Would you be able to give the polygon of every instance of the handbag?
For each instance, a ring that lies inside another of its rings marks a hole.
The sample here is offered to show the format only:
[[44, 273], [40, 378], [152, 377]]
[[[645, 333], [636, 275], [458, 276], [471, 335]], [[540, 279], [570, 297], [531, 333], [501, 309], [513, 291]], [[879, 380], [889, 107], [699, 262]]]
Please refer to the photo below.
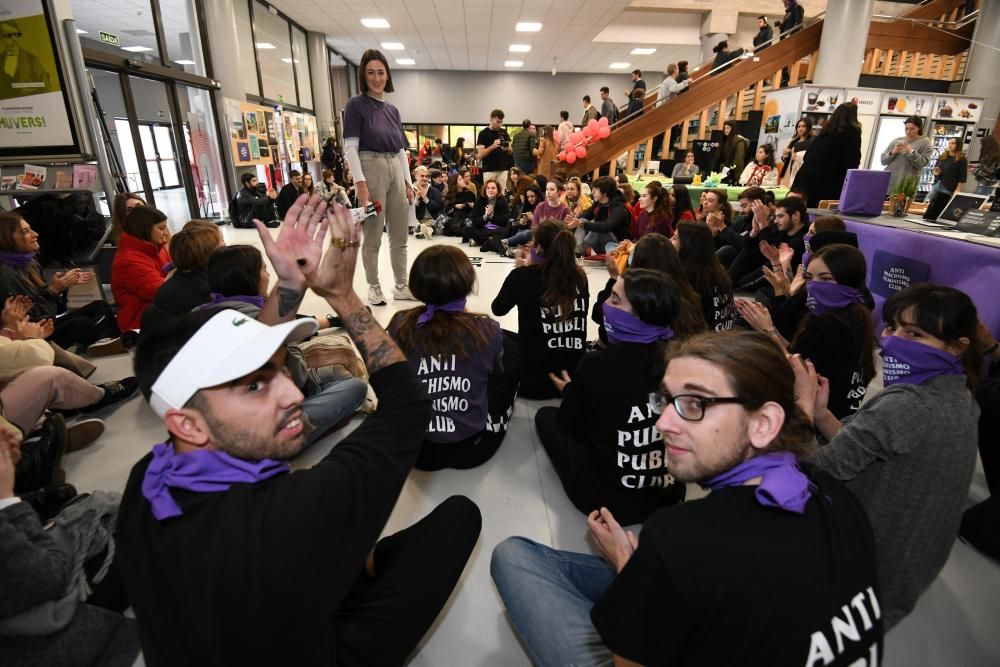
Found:
[[1000, 178], [998, 178], [998, 172], [1000, 172], [1000, 168], [995, 167], [992, 169], [986, 168], [981, 164], [976, 167], [973, 173], [975, 179], [989, 186], [995, 185]]

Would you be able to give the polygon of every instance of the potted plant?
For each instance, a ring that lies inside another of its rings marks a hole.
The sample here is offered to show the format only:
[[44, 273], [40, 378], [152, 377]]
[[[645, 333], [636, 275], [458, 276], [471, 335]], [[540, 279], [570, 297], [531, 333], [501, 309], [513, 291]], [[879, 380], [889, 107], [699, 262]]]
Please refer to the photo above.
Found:
[[889, 202], [892, 214], [897, 217], [902, 217], [906, 214], [915, 195], [918, 183], [918, 176], [914, 175], [909, 175], [903, 177], [896, 182], [890, 190]]

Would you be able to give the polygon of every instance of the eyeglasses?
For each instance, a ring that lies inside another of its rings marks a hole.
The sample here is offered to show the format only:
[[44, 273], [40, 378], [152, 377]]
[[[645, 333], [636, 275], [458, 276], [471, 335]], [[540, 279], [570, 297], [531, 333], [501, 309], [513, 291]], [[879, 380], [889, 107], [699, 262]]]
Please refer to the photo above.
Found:
[[702, 420], [707, 407], [717, 404], [733, 403], [744, 404], [744, 399], [736, 397], [709, 397], [694, 395], [683, 395], [672, 396], [666, 393], [656, 391], [648, 394], [648, 405], [655, 414], [662, 414], [669, 404], [673, 404], [678, 416], [687, 421], [697, 422]]
[[3, 38], [14, 39], [16, 39], [22, 37], [22, 33], [20, 32], [15, 32], [13, 33], [4, 33], [0, 34]]

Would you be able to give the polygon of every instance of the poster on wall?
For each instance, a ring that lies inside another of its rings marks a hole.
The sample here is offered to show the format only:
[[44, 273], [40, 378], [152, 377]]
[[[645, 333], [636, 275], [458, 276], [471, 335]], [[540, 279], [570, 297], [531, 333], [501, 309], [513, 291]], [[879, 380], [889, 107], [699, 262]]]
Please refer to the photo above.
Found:
[[0, 159], [32, 155], [57, 156], [79, 154], [78, 140], [65, 89], [65, 81], [60, 63], [56, 55], [55, 38], [49, 17], [47, 4], [41, 0], [0, 0], [0, 46], [3, 50], [3, 65], [0, 69]]
[[270, 114], [265, 107], [250, 103], [226, 98], [225, 106], [231, 145], [235, 163], [239, 166], [265, 165], [270, 163], [269, 151], [261, 149], [268, 145], [269, 119]]
[[879, 114], [881, 91], [861, 89], [848, 89], [845, 94], [845, 101], [855, 104], [859, 116], [874, 116]]
[[805, 86], [803, 89], [804, 96], [802, 102], [801, 110], [807, 112], [830, 113], [835, 109], [838, 104], [844, 100], [844, 89], [836, 88], [829, 88], [810, 86]]
[[767, 144], [774, 147], [776, 156], [781, 156], [781, 150], [789, 144], [795, 133], [795, 126], [799, 116], [799, 104], [802, 93], [799, 88], [788, 88], [781, 90], [773, 91], [768, 93], [763, 110], [763, 125], [758, 140], [758, 146]]
[[981, 116], [983, 100], [976, 98], [967, 98], [944, 96], [935, 97], [932, 118], [948, 120], [955, 119], [968, 122], [978, 122]]
[[882, 97], [881, 106], [880, 110], [882, 114], [890, 114], [907, 116], [911, 115], [926, 116], [930, 110], [931, 104], [931, 96], [902, 93], [898, 91], [887, 91]]

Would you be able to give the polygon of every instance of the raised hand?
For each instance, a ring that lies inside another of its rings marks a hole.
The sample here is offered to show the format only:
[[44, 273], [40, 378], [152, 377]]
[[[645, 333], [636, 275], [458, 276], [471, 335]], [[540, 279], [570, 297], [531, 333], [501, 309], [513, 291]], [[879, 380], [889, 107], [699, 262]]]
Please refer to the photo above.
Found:
[[778, 253], [779, 263], [784, 267], [790, 267], [791, 263], [794, 258], [794, 249], [786, 243], [781, 243], [778, 248]]
[[783, 271], [774, 271], [766, 266], [762, 268], [763, 275], [768, 282], [772, 287], [776, 296], [787, 296], [789, 293], [789, 286], [787, 278]]
[[31, 339], [44, 339], [51, 335], [54, 329], [54, 324], [50, 318], [37, 323], [24, 319], [14, 325], [13, 329], [20, 339], [26, 340]]
[[315, 272], [322, 255], [322, 247], [328, 225], [326, 214], [327, 205], [319, 195], [303, 195], [299, 196], [287, 213], [276, 237], [272, 239], [270, 232], [260, 220], [254, 220], [265, 251], [280, 282], [286, 283], [290, 286], [297, 286], [304, 290], [307, 282], [306, 275]]
[[[797, 405], [811, 424], [814, 420], [820, 389], [820, 377], [817, 373], [812, 362], [795, 353], [787, 357], [795, 377], [794, 388]], [[830, 394], [827, 381], [826, 397]]]
[[769, 311], [761, 304], [744, 299], [736, 299], [736, 309], [752, 328], [758, 331], [767, 333], [774, 330], [773, 322]]
[[805, 271], [805, 267], [801, 264], [796, 271], [795, 275], [790, 285], [788, 294], [793, 295], [797, 293], [806, 286]]
[[16, 325], [27, 318], [27, 314], [32, 306], [32, 302], [30, 298], [25, 296], [13, 296], [8, 298], [5, 302], [3, 310], [0, 314], [0, 322], [4, 328], [15, 329]]
[[326, 220], [331, 236], [331, 243], [315, 271], [307, 274], [308, 284], [316, 293], [328, 299], [336, 299], [346, 297], [353, 292], [353, 282], [361, 234], [360, 226], [354, 224], [352, 217], [346, 209], [336, 204], [327, 210]]
[[779, 249], [770, 243], [762, 240], [759, 244], [759, 248], [762, 255], [773, 265], [780, 265]]

